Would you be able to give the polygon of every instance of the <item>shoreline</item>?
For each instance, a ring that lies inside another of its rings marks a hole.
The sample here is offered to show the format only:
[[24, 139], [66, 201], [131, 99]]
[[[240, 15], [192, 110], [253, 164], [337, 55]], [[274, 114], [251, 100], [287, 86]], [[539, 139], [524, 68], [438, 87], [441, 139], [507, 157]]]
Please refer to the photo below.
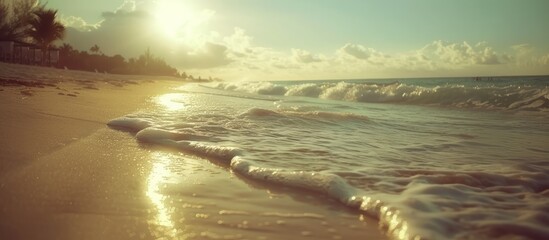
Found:
[[[55, 85], [42, 87], [14, 86], [0, 86], [0, 110], [5, 113], [0, 116], [1, 130], [7, 134], [0, 142], [4, 159], [0, 165], [0, 212], [0, 237], [10, 239], [159, 239], [295, 239], [353, 239], [357, 238], [380, 239], [386, 238], [378, 228], [376, 221], [323, 196], [308, 192], [260, 183], [240, 177], [226, 168], [205, 159], [138, 143], [131, 134], [107, 128], [106, 123], [110, 120], [140, 110], [157, 107], [146, 99], [170, 92], [172, 88], [185, 83], [163, 79], [151, 81], [154, 77], [133, 77], [93, 74], [89, 75], [65, 70], [52, 70], [22, 66], [26, 72], [24, 78], [31, 79]], [[13, 78], [14, 72], [6, 71], [6, 64], [0, 64], [0, 78]], [[103, 78], [93, 82], [93, 75]]]
[[[154, 81], [155, 77], [147, 78], [134, 75], [135, 81], [124, 76], [87, 73], [22, 65], [0, 63], [0, 109], [4, 114], [0, 115], [0, 130], [7, 136], [14, 136], [0, 139], [3, 155], [13, 160], [9, 162], [3, 161], [0, 165], [0, 173], [12, 167], [49, 153], [86, 136], [101, 128], [111, 119], [134, 111], [147, 104], [146, 99], [169, 90], [169, 89], [184, 84], [168, 78], [158, 77], [160, 81]], [[103, 78], [96, 81], [90, 81], [94, 76]], [[22, 72], [21, 76], [17, 76], [17, 71]]]

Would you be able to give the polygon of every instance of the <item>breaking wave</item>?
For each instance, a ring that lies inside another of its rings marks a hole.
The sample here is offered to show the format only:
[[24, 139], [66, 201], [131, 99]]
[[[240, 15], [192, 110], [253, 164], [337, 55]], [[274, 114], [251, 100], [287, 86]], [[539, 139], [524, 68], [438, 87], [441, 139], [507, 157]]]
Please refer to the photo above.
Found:
[[545, 111], [549, 109], [549, 87], [545, 86], [541, 88], [529, 86], [511, 85], [504, 86], [492, 84], [477, 85], [467, 84], [450, 84], [428, 87], [396, 82], [387, 84], [349, 83], [345, 82], [331, 83], [310, 83], [284, 86], [279, 84], [268, 82], [249, 82], [245, 83], [218, 83], [213, 87], [220, 89], [266, 95], [277, 95], [307, 97], [355, 102], [378, 103], [395, 103], [429, 105], [450, 106], [461, 108], [506, 109]]
[[[481, 171], [461, 171], [390, 169], [366, 173], [359, 173], [355, 171], [343, 172], [328, 172], [267, 167], [246, 157], [247, 153], [244, 149], [216, 144], [215, 138], [183, 130], [166, 130], [153, 125], [149, 121], [136, 117], [125, 117], [109, 121], [110, 126], [136, 132], [137, 141], [159, 145], [224, 163], [236, 173], [253, 180], [311, 191], [327, 196], [378, 219], [381, 227], [394, 239], [459, 239], [474, 236], [481, 238], [496, 238], [502, 236], [525, 236], [534, 239], [541, 239], [549, 237], [549, 231], [545, 227], [549, 219], [549, 170], [526, 164], [514, 166], [499, 173], [485, 173]], [[291, 117], [293, 113], [281, 112], [253, 107], [235, 118]], [[517, 218], [522, 222], [517, 224]]]
[[[378, 219], [381, 227], [394, 239], [549, 239], [549, 168], [547, 146], [549, 126], [544, 114], [500, 111], [441, 111], [435, 108], [415, 108], [405, 105], [367, 105], [353, 102], [374, 102], [499, 109], [546, 111], [548, 94], [546, 85], [534, 87], [512, 84], [457, 85], [445, 84], [418, 85], [398, 83], [377, 84], [367, 83], [296, 83], [291, 84], [262, 82], [258, 83], [222, 83], [216, 85], [217, 90], [188, 84], [178, 101], [182, 101], [184, 108], [177, 110], [163, 108], [165, 101], [150, 111], [136, 113], [110, 121], [108, 125], [113, 128], [132, 132], [140, 143], [157, 145], [208, 159], [229, 169], [243, 178], [316, 192]], [[279, 97], [259, 96], [253, 94], [277, 95]], [[246, 214], [242, 212], [226, 212], [226, 214]], [[326, 101], [321, 99], [334, 99], [343, 101]]]

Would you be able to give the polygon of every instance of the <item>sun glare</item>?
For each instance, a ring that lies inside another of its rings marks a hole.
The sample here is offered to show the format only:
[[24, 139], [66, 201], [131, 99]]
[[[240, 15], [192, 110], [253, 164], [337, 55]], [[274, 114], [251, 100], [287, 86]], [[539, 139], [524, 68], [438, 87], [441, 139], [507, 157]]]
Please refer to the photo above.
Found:
[[156, 8], [154, 14], [156, 20], [156, 24], [158, 28], [164, 36], [171, 40], [176, 40], [185, 37], [187, 38], [193, 35], [193, 30], [195, 29], [196, 21], [198, 17], [194, 11], [190, 9], [190, 7], [179, 1], [169, 0], [160, 0], [156, 2]]
[[158, 97], [155, 100], [156, 103], [164, 108], [169, 111], [176, 111], [184, 109], [186, 105], [184, 101], [186, 97], [184, 95], [176, 93], [168, 93], [170, 94], [165, 94]]
[[158, 27], [160, 31], [168, 37], [172, 38], [176, 38], [182, 32], [192, 16], [190, 16], [190, 12], [186, 6], [179, 2], [170, 0], [161, 0], [156, 2], [156, 8], [154, 12], [155, 19]]
[[156, 22], [155, 25], [161, 36], [162, 36], [167, 40], [177, 42], [184, 42], [188, 44], [194, 44], [200, 41], [204, 34], [204, 25], [214, 14], [214, 12], [210, 10], [205, 10], [199, 11], [195, 9], [187, 3], [174, 0], [159, 0], [155, 2], [155, 7], [152, 11]]

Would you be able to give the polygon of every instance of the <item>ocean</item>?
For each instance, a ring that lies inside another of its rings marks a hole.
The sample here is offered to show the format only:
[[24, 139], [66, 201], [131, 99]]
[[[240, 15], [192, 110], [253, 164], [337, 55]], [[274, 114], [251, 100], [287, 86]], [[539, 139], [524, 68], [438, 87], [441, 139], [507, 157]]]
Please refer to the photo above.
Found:
[[138, 141], [162, 146], [223, 164], [240, 177], [248, 180], [317, 192], [379, 220], [380, 227], [393, 239], [549, 239], [549, 118], [549, 76], [520, 77], [395, 79], [194, 83], [185, 85], [153, 100], [154, 110], [141, 111], [112, 120], [109, 126], [132, 131]]

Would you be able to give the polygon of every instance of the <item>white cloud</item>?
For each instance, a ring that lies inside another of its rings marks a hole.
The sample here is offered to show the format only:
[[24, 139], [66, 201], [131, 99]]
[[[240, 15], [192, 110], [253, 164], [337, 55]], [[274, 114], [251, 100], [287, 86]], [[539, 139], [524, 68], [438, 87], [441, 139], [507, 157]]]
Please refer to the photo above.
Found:
[[181, 52], [177, 54], [171, 55], [173, 56], [167, 59], [172, 61], [170, 62], [175, 62], [179, 65], [187, 68], [196, 69], [210, 68], [222, 66], [229, 64], [232, 60], [228, 56], [228, 51], [227, 47], [223, 45], [210, 42], [206, 42], [202, 47], [193, 50], [189, 52]]
[[146, 12], [134, 12], [118, 11], [116, 12], [109, 12], [103, 13], [104, 19], [98, 27], [89, 31], [80, 31], [74, 28], [69, 28], [66, 41], [72, 44], [77, 48], [82, 49], [87, 49], [94, 44], [98, 44], [106, 54], [121, 54], [130, 57], [134, 57], [145, 51], [148, 47], [155, 48], [155, 35], [150, 25], [149, 16]]
[[511, 46], [512, 49], [516, 51], [518, 55], [523, 55], [531, 53], [533, 51], [533, 47], [529, 44], [523, 43], [524, 44], [519, 44]]
[[504, 54], [499, 54], [484, 42], [477, 43], [473, 46], [466, 42], [458, 43], [451, 43], [438, 40], [431, 43], [420, 50], [420, 53], [435, 61], [440, 67], [453, 68], [461, 68], [465, 66], [469, 66], [479, 64], [485, 65], [502, 64], [509, 60], [508, 56]]
[[539, 58], [539, 63], [546, 66], [547, 67], [549, 67], [549, 54], [546, 55]]
[[199, 74], [203, 76], [211, 75], [231, 79], [303, 79], [348, 78], [406, 76], [466, 75], [497, 74], [497, 71], [523, 74], [521, 66], [527, 66], [538, 71], [549, 64], [549, 54], [534, 56], [534, 48], [526, 43], [508, 47], [509, 53], [497, 51], [485, 41], [480, 43], [434, 41], [424, 46], [404, 52], [389, 54], [373, 47], [356, 43], [347, 43], [329, 53], [320, 53], [294, 48], [281, 50], [257, 45], [252, 37], [243, 29], [235, 27], [232, 33], [224, 36], [217, 32], [211, 30], [211, 22], [215, 20], [215, 12], [210, 10], [190, 10], [174, 9], [162, 10], [166, 15], [159, 16], [157, 4], [163, 1], [143, 0], [126, 0], [116, 11], [103, 13], [103, 21], [97, 24], [90, 24], [78, 17], [64, 17], [62, 21], [70, 27], [66, 41], [81, 49], [88, 49], [97, 43], [106, 54], [121, 54], [127, 57], [136, 57], [150, 47], [152, 53], [165, 59], [169, 64], [195, 75]]
[[136, 11], [137, 7], [137, 1], [133, 0], [124, 0], [124, 2], [117, 8], [115, 12], [122, 11], [130, 12], [135, 11]]
[[234, 33], [227, 37], [223, 38], [223, 42], [229, 48], [231, 56], [238, 58], [249, 56], [249, 55], [254, 53], [254, 50], [252, 48], [252, 44], [253, 38], [247, 35], [243, 29], [239, 28], [234, 28]]
[[[150, 48], [152, 53], [163, 58], [170, 64], [181, 69], [196, 69], [211, 68], [226, 65], [233, 61], [229, 57], [229, 49], [221, 42], [216, 42], [214, 38], [218, 38], [215, 32], [197, 32], [192, 40], [188, 37], [194, 29], [201, 28], [214, 13], [205, 9], [194, 15], [198, 18], [181, 23], [184, 27], [176, 24], [171, 26], [174, 34], [173, 38], [168, 38], [163, 34], [169, 29], [161, 28], [157, 18], [150, 10], [155, 6], [153, 1], [127, 1], [115, 11], [102, 13], [103, 21], [91, 27], [80, 18], [66, 18], [69, 27], [66, 41], [79, 49], [85, 50], [96, 44], [107, 54], [120, 54], [127, 57], [136, 57]], [[165, 20], [170, 20], [169, 15]]]
[[[273, 49], [255, 46], [251, 37], [247, 36], [243, 30], [236, 30], [230, 39], [243, 39], [244, 45], [227, 44], [229, 51], [242, 53], [229, 64], [210, 71], [219, 74], [223, 73], [231, 79], [315, 79], [338, 78], [391, 77], [397, 76], [408, 77], [435, 76], [462, 76], [520, 74], [529, 74], [528, 72], [543, 72], [543, 65], [549, 64], [549, 54], [535, 58], [536, 64], [532, 64], [527, 68], [521, 67], [517, 61], [517, 53], [500, 53], [487, 43], [483, 42], [472, 44], [465, 42], [455, 43], [440, 41], [435, 41], [415, 50], [405, 52], [389, 54], [370, 47], [353, 43], [346, 44], [336, 50], [330, 55], [324, 55], [300, 49], [292, 49], [286, 52]], [[231, 50], [231, 46], [234, 46], [236, 50]]]
[[525, 43], [521, 44], [519, 44], [511, 46], [511, 48], [514, 52], [513, 59], [514, 59], [516, 64], [523, 67], [533, 66], [540, 65], [547, 65], [546, 60], [546, 54], [545, 56], [541, 55], [535, 47], [529, 44]]
[[322, 57], [317, 55], [315, 55], [305, 50], [299, 49], [292, 49], [292, 58], [293, 58], [295, 62], [302, 63], [311, 63], [320, 62], [322, 61]]
[[60, 16], [60, 21], [64, 26], [76, 29], [79, 31], [82, 31], [86, 32], [96, 30], [101, 24], [101, 22], [100, 22], [93, 24], [87, 22], [83, 19], [81, 17], [71, 16], [65, 17], [67, 16]]
[[366, 60], [370, 58], [373, 52], [375, 52], [376, 51], [371, 48], [367, 48], [361, 45], [357, 44], [351, 44], [349, 43], [347, 44], [338, 50], [341, 52], [339, 53], [348, 55], [358, 59]]
[[360, 65], [363, 67], [373, 67], [378, 68], [384, 66], [390, 65], [393, 60], [390, 55], [376, 50], [377, 49], [367, 47], [359, 44], [347, 43], [336, 51], [336, 55], [337, 61], [346, 64], [353, 64]]

